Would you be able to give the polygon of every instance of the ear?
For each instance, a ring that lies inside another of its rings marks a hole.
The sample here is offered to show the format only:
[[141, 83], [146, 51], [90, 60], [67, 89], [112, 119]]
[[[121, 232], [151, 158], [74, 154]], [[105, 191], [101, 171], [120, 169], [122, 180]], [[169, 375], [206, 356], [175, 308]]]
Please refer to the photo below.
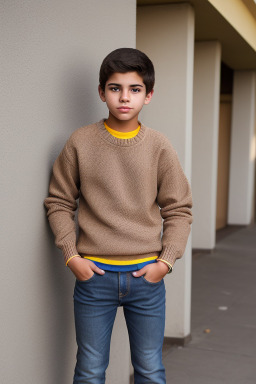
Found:
[[144, 105], [145, 105], [149, 104], [152, 98], [154, 91], [155, 90], [151, 90], [146, 96], [144, 103]]
[[104, 102], [106, 102], [105, 93], [100, 86], [99, 84], [98, 89], [99, 95], [101, 100]]

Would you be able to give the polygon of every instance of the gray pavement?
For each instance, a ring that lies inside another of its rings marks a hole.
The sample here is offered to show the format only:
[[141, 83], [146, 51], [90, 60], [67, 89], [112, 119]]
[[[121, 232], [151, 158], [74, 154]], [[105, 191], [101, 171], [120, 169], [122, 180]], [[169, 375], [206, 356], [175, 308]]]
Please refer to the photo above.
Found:
[[184, 347], [172, 347], [164, 350], [164, 362], [166, 370], [168, 384], [256, 384], [256, 225], [228, 231], [224, 232], [224, 236], [220, 236], [214, 251], [207, 253], [197, 253], [193, 255], [192, 286], [192, 314], [191, 327], [192, 341]]

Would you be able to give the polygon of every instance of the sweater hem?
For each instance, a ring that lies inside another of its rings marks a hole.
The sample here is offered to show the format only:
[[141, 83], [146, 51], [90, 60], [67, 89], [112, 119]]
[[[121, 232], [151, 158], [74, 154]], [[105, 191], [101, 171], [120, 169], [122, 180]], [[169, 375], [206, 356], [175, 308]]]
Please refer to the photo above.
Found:
[[169, 263], [173, 266], [176, 260], [180, 258], [182, 256], [180, 251], [175, 248], [177, 247], [174, 246], [164, 247], [158, 259], [167, 261]]
[[91, 258], [89, 257], [95, 257], [106, 260], [106, 263], [108, 260], [119, 261], [134, 261], [142, 259], [146, 259], [152, 257], [159, 257], [160, 253], [159, 251], [155, 252], [152, 252], [143, 254], [129, 255], [100, 255], [85, 253], [78, 253], [82, 256], [81, 257]]
[[79, 255], [79, 254], [76, 247], [73, 242], [69, 242], [71, 243], [66, 243], [61, 247], [64, 258], [65, 263], [69, 262], [68, 261], [72, 256]]

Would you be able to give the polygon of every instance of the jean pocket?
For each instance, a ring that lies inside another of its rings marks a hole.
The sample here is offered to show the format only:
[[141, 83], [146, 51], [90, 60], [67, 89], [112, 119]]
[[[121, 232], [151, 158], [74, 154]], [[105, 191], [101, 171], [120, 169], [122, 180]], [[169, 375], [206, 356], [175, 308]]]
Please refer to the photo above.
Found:
[[96, 274], [95, 272], [89, 279], [83, 280], [79, 280], [77, 279], [75, 280], [79, 283], [89, 283], [90, 282], [95, 278]]
[[147, 280], [145, 276], [141, 276], [143, 281], [147, 284], [150, 285], [160, 285], [163, 281], [163, 277], [160, 281], [156, 282], [151, 282], [148, 280]]

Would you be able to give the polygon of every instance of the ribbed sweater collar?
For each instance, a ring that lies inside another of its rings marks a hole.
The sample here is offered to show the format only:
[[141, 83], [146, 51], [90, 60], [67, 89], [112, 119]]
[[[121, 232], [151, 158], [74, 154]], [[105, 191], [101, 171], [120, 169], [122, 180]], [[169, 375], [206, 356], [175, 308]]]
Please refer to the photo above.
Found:
[[144, 139], [146, 132], [146, 128], [142, 123], [140, 129], [138, 133], [135, 137], [127, 139], [122, 139], [115, 137], [108, 132], [104, 125], [104, 120], [106, 119], [103, 119], [97, 123], [96, 124], [99, 130], [100, 135], [104, 138], [103, 139], [114, 145], [119, 146], [132, 146], [137, 144]]

